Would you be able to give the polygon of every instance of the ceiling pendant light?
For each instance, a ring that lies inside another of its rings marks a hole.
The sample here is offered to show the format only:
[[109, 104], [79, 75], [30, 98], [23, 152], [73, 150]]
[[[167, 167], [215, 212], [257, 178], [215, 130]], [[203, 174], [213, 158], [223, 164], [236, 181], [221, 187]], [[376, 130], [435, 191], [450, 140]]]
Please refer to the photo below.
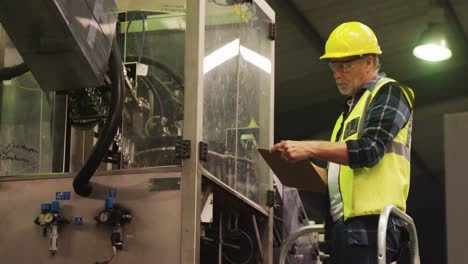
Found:
[[449, 48], [447, 39], [442, 24], [438, 23], [430, 23], [426, 29], [422, 34], [419, 40], [418, 39], [417, 45], [413, 50], [413, 55], [423, 60], [436, 62], [437, 61], [441, 61], [449, 59], [453, 54]]

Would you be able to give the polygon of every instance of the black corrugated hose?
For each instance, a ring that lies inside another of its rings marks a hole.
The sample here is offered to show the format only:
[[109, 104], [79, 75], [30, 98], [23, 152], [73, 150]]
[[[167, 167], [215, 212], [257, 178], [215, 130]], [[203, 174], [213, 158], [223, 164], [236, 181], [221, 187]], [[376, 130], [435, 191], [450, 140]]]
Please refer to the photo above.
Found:
[[0, 72], [0, 81], [3, 81], [12, 79], [21, 75], [29, 71], [29, 70], [28, 66], [24, 63], [20, 63], [20, 64], [10, 67], [6, 67], [1, 69]]
[[87, 197], [92, 193], [92, 187], [90, 180], [103, 159], [108, 152], [108, 150], [113, 141], [121, 120], [124, 98], [124, 82], [122, 61], [119, 49], [115, 39], [114, 40], [109, 61], [110, 66], [111, 84], [111, 103], [109, 109], [109, 114], [107, 117], [98, 139], [90, 154], [88, 159], [84, 165], [75, 177], [73, 183], [74, 191], [79, 195]]

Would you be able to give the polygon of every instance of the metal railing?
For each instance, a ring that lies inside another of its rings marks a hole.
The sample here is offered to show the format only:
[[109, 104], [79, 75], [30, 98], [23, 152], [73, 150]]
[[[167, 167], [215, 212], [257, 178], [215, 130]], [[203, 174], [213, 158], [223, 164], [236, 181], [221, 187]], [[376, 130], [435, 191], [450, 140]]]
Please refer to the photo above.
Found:
[[[379, 218], [378, 231], [378, 245], [377, 250], [378, 264], [386, 264], [386, 243], [388, 220], [391, 213], [406, 223], [406, 229], [408, 230], [410, 241], [410, 256], [412, 264], [420, 264], [419, 248], [416, 228], [413, 219], [405, 213], [393, 205], [387, 205], [382, 211]], [[292, 243], [301, 236], [310, 233], [324, 233], [324, 226], [320, 224], [318, 225], [311, 225], [302, 227], [291, 234], [289, 236], [283, 243], [280, 253], [279, 264], [285, 264], [288, 251]]]
[[286, 259], [288, 251], [292, 243], [298, 238], [303, 235], [310, 233], [323, 233], [324, 231], [324, 225], [322, 224], [315, 224], [317, 225], [312, 225], [304, 226], [298, 229], [288, 236], [288, 237], [283, 243], [281, 247], [279, 262], [279, 264], [285, 264]]
[[410, 256], [412, 264], [420, 264], [420, 260], [419, 251], [418, 241], [416, 229], [413, 219], [405, 213], [399, 209], [392, 205], [387, 205], [382, 211], [380, 215], [378, 229], [378, 245], [377, 250], [378, 264], [386, 264], [386, 243], [388, 220], [391, 213], [406, 223], [406, 229], [408, 230], [410, 239]]

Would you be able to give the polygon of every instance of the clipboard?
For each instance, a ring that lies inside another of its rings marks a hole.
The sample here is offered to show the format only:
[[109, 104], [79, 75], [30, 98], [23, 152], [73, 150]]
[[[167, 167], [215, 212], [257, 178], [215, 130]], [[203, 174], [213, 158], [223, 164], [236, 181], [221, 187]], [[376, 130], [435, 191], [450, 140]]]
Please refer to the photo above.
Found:
[[326, 191], [327, 186], [326, 183], [326, 179], [322, 179], [309, 160], [304, 160], [293, 163], [288, 162], [281, 158], [281, 152], [277, 151], [271, 154], [268, 149], [258, 148], [258, 151], [274, 173], [280, 180], [283, 185], [296, 188], [300, 190], [322, 193]]

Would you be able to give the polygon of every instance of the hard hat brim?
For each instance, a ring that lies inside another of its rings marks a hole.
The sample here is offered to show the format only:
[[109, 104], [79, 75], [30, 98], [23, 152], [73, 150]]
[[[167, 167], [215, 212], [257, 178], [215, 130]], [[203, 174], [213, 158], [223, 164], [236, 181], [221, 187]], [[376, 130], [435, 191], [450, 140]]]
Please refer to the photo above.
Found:
[[361, 56], [367, 54], [382, 54], [382, 52], [380, 49], [373, 52], [365, 51], [367, 52], [361, 51], [363, 52], [340, 52], [330, 53], [326, 53], [320, 57], [320, 60], [327, 59], [336, 59], [349, 57], [354, 56]]

